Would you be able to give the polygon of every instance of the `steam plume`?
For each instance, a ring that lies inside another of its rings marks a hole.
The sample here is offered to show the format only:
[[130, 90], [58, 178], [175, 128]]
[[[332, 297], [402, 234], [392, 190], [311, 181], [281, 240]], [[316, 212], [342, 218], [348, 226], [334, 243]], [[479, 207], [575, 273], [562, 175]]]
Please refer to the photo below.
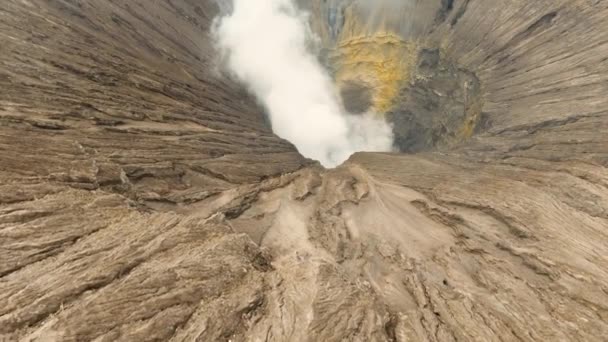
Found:
[[383, 119], [377, 119], [371, 114], [356, 116], [345, 114], [330, 78], [309, 48], [313, 36], [308, 26], [307, 14], [298, 9], [293, 0], [234, 0], [232, 13], [220, 19], [215, 31], [221, 48], [227, 55], [229, 68], [240, 79], [246, 83], [267, 109], [274, 132], [293, 143], [304, 156], [318, 160], [325, 166], [332, 167], [344, 161], [353, 153], [359, 151], [390, 151], [392, 146], [392, 130]]

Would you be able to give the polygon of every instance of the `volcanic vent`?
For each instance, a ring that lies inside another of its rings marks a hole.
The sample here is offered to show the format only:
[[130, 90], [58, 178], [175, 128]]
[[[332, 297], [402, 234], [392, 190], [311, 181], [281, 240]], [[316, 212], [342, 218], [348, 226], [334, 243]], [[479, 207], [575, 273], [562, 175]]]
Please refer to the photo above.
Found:
[[[459, 64], [431, 35], [447, 18], [453, 9], [453, 4], [409, 1], [399, 2], [384, 0], [372, 4], [368, 1], [296, 2], [279, 0], [262, 3], [235, 1], [234, 11], [229, 11], [220, 19], [216, 33], [221, 50], [227, 57], [229, 69], [248, 86], [266, 108], [275, 133], [293, 142], [304, 156], [320, 159], [326, 166], [336, 166], [356, 151], [388, 151], [417, 152], [436, 148], [445, 149], [465, 141], [481, 128], [482, 109], [481, 84], [475, 74]], [[256, 37], [265, 37], [263, 44]]]

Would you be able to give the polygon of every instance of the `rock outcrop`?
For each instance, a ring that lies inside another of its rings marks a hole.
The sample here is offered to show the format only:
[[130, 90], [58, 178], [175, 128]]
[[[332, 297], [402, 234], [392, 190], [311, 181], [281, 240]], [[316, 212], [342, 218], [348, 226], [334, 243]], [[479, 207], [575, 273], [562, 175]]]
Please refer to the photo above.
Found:
[[[220, 8], [213, 0], [146, 1], [142, 0], [3, 0], [0, 11], [0, 341], [605, 341], [608, 331], [608, 87], [608, 3], [595, 0], [411, 1], [410, 11], [423, 9], [415, 41], [422, 41], [387, 113], [398, 126], [403, 149], [417, 154], [358, 153], [337, 169], [327, 170], [300, 156], [291, 144], [273, 135], [257, 103], [219, 67], [209, 29]], [[363, 106], [377, 105], [371, 94]], [[329, 13], [313, 1], [313, 10]]]

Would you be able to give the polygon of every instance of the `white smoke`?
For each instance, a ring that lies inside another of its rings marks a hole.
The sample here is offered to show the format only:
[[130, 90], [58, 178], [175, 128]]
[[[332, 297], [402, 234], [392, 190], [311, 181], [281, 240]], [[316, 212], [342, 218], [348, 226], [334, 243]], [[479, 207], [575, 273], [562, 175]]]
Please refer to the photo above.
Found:
[[327, 167], [333, 167], [343, 162], [353, 153], [359, 151], [390, 151], [392, 147], [392, 129], [384, 120], [376, 118], [370, 113], [358, 116], [346, 114], [341, 105], [332, 81], [309, 48], [313, 36], [309, 28], [307, 14], [298, 9], [293, 0], [234, 0], [232, 13], [220, 19], [215, 30], [220, 48], [226, 53], [228, 66], [240, 80], [246, 83], [267, 109], [274, 133], [293, 143], [304, 156], [318, 160]]

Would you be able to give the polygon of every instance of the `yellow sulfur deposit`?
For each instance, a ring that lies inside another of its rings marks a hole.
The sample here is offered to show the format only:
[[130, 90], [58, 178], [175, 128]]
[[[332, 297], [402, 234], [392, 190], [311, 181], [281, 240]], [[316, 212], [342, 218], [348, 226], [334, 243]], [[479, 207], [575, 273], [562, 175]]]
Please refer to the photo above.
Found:
[[355, 15], [347, 16], [345, 30], [341, 33], [336, 47], [330, 57], [331, 63], [335, 71], [334, 77], [339, 87], [348, 82], [363, 84], [373, 91], [373, 109], [378, 113], [384, 113], [391, 109], [402, 86], [408, 82], [413, 69], [416, 63], [417, 49], [418, 44], [411, 41], [405, 41], [398, 35], [384, 28], [369, 33], [366, 27], [360, 24]]

